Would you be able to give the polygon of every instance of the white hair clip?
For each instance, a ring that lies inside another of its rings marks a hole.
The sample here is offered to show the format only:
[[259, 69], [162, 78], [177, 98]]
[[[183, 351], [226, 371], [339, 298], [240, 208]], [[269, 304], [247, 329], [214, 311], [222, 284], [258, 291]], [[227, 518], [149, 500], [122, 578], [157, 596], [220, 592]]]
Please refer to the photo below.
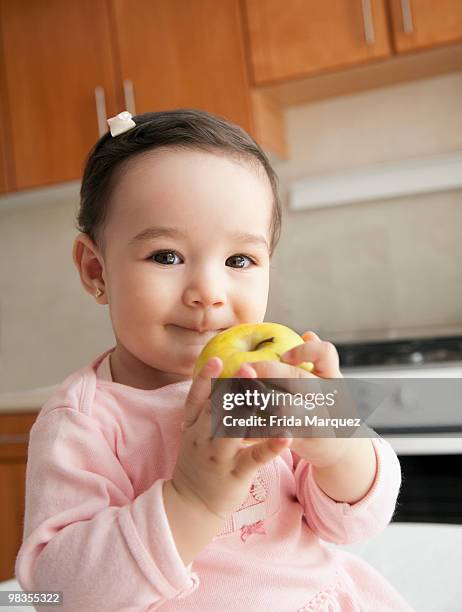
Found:
[[125, 132], [137, 126], [132, 119], [132, 115], [129, 111], [124, 111], [111, 118], [107, 119], [111, 134], [113, 137]]

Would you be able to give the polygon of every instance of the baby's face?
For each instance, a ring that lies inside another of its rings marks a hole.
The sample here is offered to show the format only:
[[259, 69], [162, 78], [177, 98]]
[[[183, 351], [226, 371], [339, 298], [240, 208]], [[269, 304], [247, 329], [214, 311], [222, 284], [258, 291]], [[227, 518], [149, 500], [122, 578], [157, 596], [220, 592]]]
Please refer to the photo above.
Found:
[[[117, 340], [117, 350], [123, 352], [124, 363], [153, 368], [152, 376], [168, 373], [178, 375], [179, 379], [191, 376], [194, 364], [203, 346], [220, 330], [242, 323], [263, 321], [266, 310], [269, 286], [269, 232], [272, 210], [272, 193], [269, 181], [263, 169], [225, 157], [202, 152], [164, 150], [154, 151], [130, 161], [118, 181], [111, 200], [109, 217], [106, 228], [105, 281], [112, 322]], [[159, 228], [169, 228], [171, 233], [163, 235]], [[189, 328], [207, 329], [202, 334]]]

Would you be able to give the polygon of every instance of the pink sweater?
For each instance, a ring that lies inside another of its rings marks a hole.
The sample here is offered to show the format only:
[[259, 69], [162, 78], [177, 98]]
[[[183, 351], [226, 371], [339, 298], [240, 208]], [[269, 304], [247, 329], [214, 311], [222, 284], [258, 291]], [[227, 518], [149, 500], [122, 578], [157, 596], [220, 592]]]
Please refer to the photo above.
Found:
[[223, 528], [189, 566], [185, 567], [176, 548], [163, 503], [163, 482], [171, 477], [176, 460], [184, 402], [192, 381], [171, 384], [155, 390], [141, 390], [111, 381], [109, 359], [111, 349], [65, 380], [58, 391], [43, 406], [31, 430], [26, 479], [26, 502], [24, 538], [16, 560], [16, 578], [24, 590], [63, 590], [65, 612], [137, 610], [255, 612], [300, 612], [304, 611], [393, 612], [413, 610], [378, 572], [353, 554], [327, 546], [323, 541], [345, 544], [359, 542], [382, 531], [393, 515], [401, 480], [400, 464], [391, 446], [381, 438], [372, 439], [378, 462], [377, 478], [368, 494], [356, 504], [334, 502], [316, 485], [310, 464], [288, 449], [258, 472], [244, 502], [229, 518]]

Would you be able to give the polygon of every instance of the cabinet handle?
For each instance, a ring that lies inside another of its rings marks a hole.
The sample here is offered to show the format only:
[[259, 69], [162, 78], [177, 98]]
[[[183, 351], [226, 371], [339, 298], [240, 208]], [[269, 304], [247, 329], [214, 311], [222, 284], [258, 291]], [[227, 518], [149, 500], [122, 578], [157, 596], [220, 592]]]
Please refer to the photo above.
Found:
[[103, 87], [97, 86], [95, 89], [95, 93], [96, 109], [98, 125], [99, 135], [100, 137], [104, 135], [108, 129], [107, 120], [106, 110], [105, 95]]
[[404, 33], [409, 34], [413, 34], [413, 25], [412, 12], [410, 4], [410, 0], [401, 0], [401, 5], [402, 17], [403, 27]]
[[136, 115], [135, 106], [134, 88], [132, 80], [124, 80], [123, 83], [125, 106], [126, 110], [130, 112], [134, 116]]
[[0, 445], [11, 444], [16, 444], [27, 443], [29, 439], [29, 433], [12, 434], [14, 433], [6, 433], [4, 434], [0, 434]]
[[362, 0], [362, 10], [364, 29], [366, 43], [371, 45], [375, 44], [375, 37], [370, 0]]

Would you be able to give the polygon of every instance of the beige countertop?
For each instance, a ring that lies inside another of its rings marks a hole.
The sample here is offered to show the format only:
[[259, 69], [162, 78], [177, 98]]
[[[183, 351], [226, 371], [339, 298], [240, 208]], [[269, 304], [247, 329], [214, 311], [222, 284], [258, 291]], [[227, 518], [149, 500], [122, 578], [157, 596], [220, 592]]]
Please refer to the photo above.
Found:
[[4, 413], [21, 412], [28, 412], [39, 411], [44, 404], [59, 387], [61, 385], [58, 384], [50, 386], [42, 387], [21, 391], [0, 393], [0, 414]]

